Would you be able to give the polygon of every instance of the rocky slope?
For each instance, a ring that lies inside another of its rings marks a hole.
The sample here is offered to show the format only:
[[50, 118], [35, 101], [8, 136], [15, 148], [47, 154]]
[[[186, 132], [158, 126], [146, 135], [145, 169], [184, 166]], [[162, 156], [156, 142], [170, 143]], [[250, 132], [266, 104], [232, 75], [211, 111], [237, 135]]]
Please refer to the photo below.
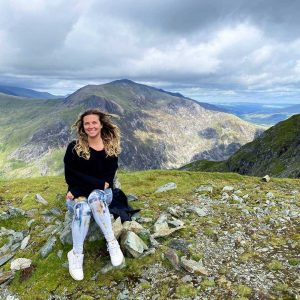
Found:
[[[242, 145], [254, 139], [258, 134], [262, 132], [262, 128], [246, 122], [232, 115], [223, 112], [211, 105], [194, 101], [177, 94], [166, 92], [149, 86], [138, 84], [128, 80], [119, 80], [108, 84], [83, 87], [64, 100], [46, 100], [25, 101], [15, 97], [9, 101], [0, 97], [1, 104], [6, 111], [6, 115], [0, 116], [0, 121], [3, 125], [3, 130], [0, 134], [0, 140], [7, 145], [1, 149], [3, 177], [50, 175], [60, 174], [62, 170], [62, 158], [65, 146], [72, 138], [69, 128], [80, 112], [88, 108], [97, 107], [114, 115], [115, 121], [121, 129], [123, 151], [120, 157], [120, 166], [125, 169], [136, 170], [159, 168], [176, 168], [195, 159], [224, 160], [236, 151]], [[14, 114], [21, 126], [16, 132], [9, 118]]]
[[[299, 295], [299, 225], [300, 213], [299, 190], [299, 179], [272, 179], [268, 182], [262, 182], [259, 178], [228, 174], [170, 171], [149, 171], [134, 173], [122, 173], [119, 178], [125, 193], [136, 195], [130, 197], [132, 206], [141, 209], [140, 213], [134, 216], [135, 222], [119, 224], [114, 228], [120, 237], [127, 264], [120, 269], [113, 269], [109, 263], [103, 237], [91, 234], [85, 244], [85, 259], [84, 264], [85, 278], [83, 282], [75, 282], [68, 273], [66, 255], [71, 247], [69, 243], [69, 217], [64, 208], [64, 198], [65, 186], [61, 177], [50, 177], [0, 182], [0, 299], [47, 299], [234, 299], [298, 299]], [[134, 235], [136, 243], [122, 243]]]
[[237, 172], [241, 174], [260, 176], [268, 174], [278, 177], [285, 177], [300, 178], [300, 114], [292, 116], [288, 119], [277, 124], [264, 132], [263, 134], [253, 141], [244, 145], [234, 154], [227, 160], [223, 162], [214, 163], [196, 162], [182, 168], [188, 170], [223, 171]]

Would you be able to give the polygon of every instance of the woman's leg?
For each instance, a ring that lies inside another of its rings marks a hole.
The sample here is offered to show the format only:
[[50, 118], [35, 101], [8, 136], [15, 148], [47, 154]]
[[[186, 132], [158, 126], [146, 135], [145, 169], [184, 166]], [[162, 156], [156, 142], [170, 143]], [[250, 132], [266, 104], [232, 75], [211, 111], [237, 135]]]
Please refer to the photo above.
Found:
[[113, 232], [111, 220], [108, 206], [112, 200], [112, 193], [111, 189], [104, 190], [106, 191], [100, 190], [95, 190], [90, 194], [88, 198], [88, 202], [92, 211], [94, 219], [99, 226], [102, 231], [107, 242], [108, 250], [110, 254], [111, 260], [113, 266], [118, 266], [122, 264], [124, 257], [119, 245], [118, 241], [116, 240]]
[[84, 255], [83, 254], [83, 246], [85, 238], [88, 232], [91, 215], [91, 211], [89, 206], [85, 200], [79, 202], [67, 200], [67, 205], [69, 210], [71, 210], [73, 204], [73, 214], [74, 212], [71, 230], [72, 228], [73, 248], [68, 254], [69, 267], [69, 271], [72, 277], [76, 280], [82, 280], [84, 276], [83, 273], [83, 267], [82, 269]]
[[[100, 228], [107, 242], [114, 240], [115, 238], [113, 231], [112, 226], [110, 215], [108, 207], [108, 204], [110, 204], [112, 199], [112, 195], [104, 192], [103, 190], [95, 190], [89, 195], [88, 199], [88, 203], [91, 209], [94, 218], [96, 222]], [[106, 190], [110, 190], [112, 189], [108, 189]]]

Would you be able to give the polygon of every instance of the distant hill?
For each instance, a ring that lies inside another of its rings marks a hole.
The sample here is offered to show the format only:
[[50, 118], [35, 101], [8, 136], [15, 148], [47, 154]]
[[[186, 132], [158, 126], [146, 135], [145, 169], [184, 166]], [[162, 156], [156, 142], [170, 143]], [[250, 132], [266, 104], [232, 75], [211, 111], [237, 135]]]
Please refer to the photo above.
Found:
[[[62, 174], [63, 170], [62, 159], [66, 146], [72, 138], [70, 127], [77, 117], [79, 113], [89, 108], [99, 108], [114, 115], [114, 120], [120, 128], [122, 133], [122, 152], [119, 160], [121, 168], [133, 170], [176, 168], [196, 159], [225, 160], [244, 144], [252, 140], [265, 129], [246, 122], [233, 115], [222, 112], [212, 105], [201, 103], [178, 94], [171, 93], [125, 79], [101, 85], [88, 85], [78, 90], [64, 99], [24, 101], [24, 98], [0, 95], [0, 104], [6, 114], [0, 114], [0, 145], [0, 177], [21, 177]], [[22, 125], [15, 129], [15, 123], [11, 122], [11, 115]]]
[[180, 169], [187, 170], [208, 171], [235, 172], [242, 174], [258, 176], [262, 176], [267, 174], [278, 177], [285, 177], [300, 178], [300, 114], [294, 115], [287, 120], [281, 122], [270, 128], [253, 141], [244, 145], [226, 161], [220, 162], [197, 161], [189, 164]]
[[300, 113], [300, 104], [291, 104], [281, 103], [275, 104], [255, 103], [233, 102], [231, 103], [220, 103], [216, 104], [217, 107], [229, 113], [231, 113], [249, 122], [258, 124], [266, 126], [270, 126], [274, 125], [279, 122], [287, 119], [292, 115]]
[[27, 98], [42, 99], [50, 99], [63, 98], [63, 96], [56, 96], [46, 92], [41, 92], [30, 89], [22, 88], [18, 87], [6, 86], [0, 85], [0, 93], [6, 94], [9, 95], [23, 97]]

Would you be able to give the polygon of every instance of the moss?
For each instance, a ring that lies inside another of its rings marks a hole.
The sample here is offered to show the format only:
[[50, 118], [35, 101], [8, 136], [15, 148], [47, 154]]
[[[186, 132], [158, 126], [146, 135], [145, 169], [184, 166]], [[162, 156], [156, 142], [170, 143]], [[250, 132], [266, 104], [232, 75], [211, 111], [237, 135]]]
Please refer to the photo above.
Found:
[[6, 236], [0, 236], [0, 248], [9, 242], [10, 239]]
[[240, 297], [246, 297], [250, 296], [250, 295], [252, 291], [252, 289], [246, 285], [240, 284], [236, 286], [235, 289], [237, 293]]
[[300, 259], [298, 258], [292, 258], [288, 260], [288, 263], [292, 266], [296, 266], [300, 264]]
[[278, 270], [282, 270], [283, 268], [283, 266], [281, 262], [277, 260], [272, 260], [267, 266], [269, 270], [274, 270], [274, 271]]
[[140, 285], [141, 288], [143, 289], [147, 289], [151, 288], [151, 284], [148, 282], [142, 282]]
[[195, 297], [197, 295], [197, 291], [194, 287], [192, 283], [184, 283], [180, 284], [176, 287], [175, 296], [179, 298], [180, 299], [192, 297]]
[[204, 278], [201, 282], [200, 284], [201, 288], [205, 290], [205, 289], [210, 288], [215, 286], [215, 281], [212, 279]]

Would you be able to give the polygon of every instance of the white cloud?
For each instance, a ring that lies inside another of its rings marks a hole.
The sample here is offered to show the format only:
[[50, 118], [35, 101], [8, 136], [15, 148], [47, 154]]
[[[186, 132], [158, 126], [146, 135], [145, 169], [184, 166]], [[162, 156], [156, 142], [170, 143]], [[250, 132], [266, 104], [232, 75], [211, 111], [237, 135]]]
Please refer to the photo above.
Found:
[[88, 83], [99, 83], [109, 80], [128, 77], [135, 80], [157, 85], [163, 88], [181, 87], [190, 88], [201, 88], [203, 93], [208, 89], [215, 95], [225, 95], [234, 97], [240, 90], [251, 91], [277, 88], [282, 90], [299, 86], [300, 74], [300, 40], [298, 36], [299, 21], [298, 14], [300, 4], [294, 2], [287, 5], [281, 1], [239, 1], [229, 0], [223, 3], [214, 0], [206, 1], [180, 0], [152, 1], [123, 0], [119, 2], [104, 0], [31, 0], [30, 5], [24, 0], [0, 1], [0, 81], [40, 89], [58, 91], [74, 89]]

